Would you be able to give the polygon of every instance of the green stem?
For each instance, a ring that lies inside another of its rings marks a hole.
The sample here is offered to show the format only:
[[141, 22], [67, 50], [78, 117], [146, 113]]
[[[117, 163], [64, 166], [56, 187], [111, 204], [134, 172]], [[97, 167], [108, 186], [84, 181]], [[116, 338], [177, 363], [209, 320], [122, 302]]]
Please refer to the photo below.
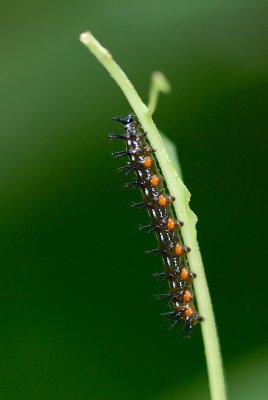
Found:
[[151, 78], [151, 83], [149, 92], [148, 113], [149, 116], [152, 116], [156, 108], [160, 92], [165, 93], [169, 93], [171, 89], [170, 85], [167, 79], [162, 72], [158, 71], [156, 71], [152, 73]]
[[90, 32], [85, 32], [80, 35], [80, 40], [93, 54], [106, 69], [119, 86], [125, 95], [147, 135], [152, 147], [157, 149], [156, 155], [162, 172], [165, 177], [168, 189], [176, 199], [174, 203], [174, 208], [179, 219], [184, 221], [184, 225], [181, 232], [185, 243], [191, 247], [191, 251], [188, 255], [188, 259], [191, 270], [197, 273], [198, 277], [194, 282], [194, 286], [197, 303], [200, 314], [205, 317], [205, 321], [201, 325], [207, 365], [211, 396], [212, 400], [226, 400], [224, 378], [219, 342], [211, 300], [197, 240], [196, 226], [197, 218], [189, 207], [190, 193], [178, 175], [172, 163], [168, 153], [153, 121], [151, 117], [154, 106], [151, 106], [150, 112], [142, 101], [132, 84], [122, 70], [114, 60], [111, 55], [94, 37]]

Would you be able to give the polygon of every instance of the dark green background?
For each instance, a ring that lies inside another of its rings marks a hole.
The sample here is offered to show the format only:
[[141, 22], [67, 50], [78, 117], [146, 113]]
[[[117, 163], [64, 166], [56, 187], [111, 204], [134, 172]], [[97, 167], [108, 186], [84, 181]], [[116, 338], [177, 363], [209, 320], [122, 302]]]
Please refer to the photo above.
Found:
[[122, 189], [125, 178], [115, 172], [120, 163], [111, 159], [110, 151], [121, 147], [107, 141], [107, 132], [121, 130], [110, 118], [115, 115], [124, 115], [131, 110], [118, 87], [78, 40], [79, 33], [90, 29], [111, 52], [146, 101], [151, 70], [161, 69], [172, 83], [172, 95], [161, 98], [155, 118], [158, 127], [177, 144], [185, 181], [192, 194], [191, 206], [199, 217], [198, 234], [217, 320], [230, 395], [230, 399], [265, 399], [265, 364], [268, 358], [266, 319], [267, 315], [267, 267], [266, 218], [267, 95], [267, 50], [265, 2], [253, 0], [123, 1], [16, 1], [2, 3], [0, 32], [1, 50], [0, 84], [1, 118], [0, 167], [1, 171], [0, 250], [1, 273], [0, 282], [0, 368], [1, 374], [0, 397], [6, 400], [163, 399], [209, 399], [201, 333], [198, 326], [190, 342], [183, 338], [180, 330], [169, 331], [159, 314], [167, 308], [153, 299], [152, 294], [166, 290], [165, 284], [152, 281], [151, 274], [162, 269], [161, 260], [144, 255], [143, 250], [156, 246], [154, 237], [137, 232], [138, 223], [147, 221], [146, 213], [128, 207], [132, 200], [140, 198], [139, 193]]

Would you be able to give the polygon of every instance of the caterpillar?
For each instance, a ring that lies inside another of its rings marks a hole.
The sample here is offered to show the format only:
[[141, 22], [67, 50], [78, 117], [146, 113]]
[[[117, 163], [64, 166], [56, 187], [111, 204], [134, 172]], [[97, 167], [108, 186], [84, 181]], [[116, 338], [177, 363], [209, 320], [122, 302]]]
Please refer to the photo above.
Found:
[[169, 289], [167, 293], [156, 295], [156, 297], [168, 300], [168, 304], [173, 310], [160, 314], [167, 317], [171, 322], [173, 328], [179, 321], [183, 323], [185, 335], [189, 337], [195, 324], [203, 320], [196, 310], [194, 303], [194, 295], [192, 287], [192, 280], [196, 277], [195, 273], [191, 272], [187, 260], [187, 254], [191, 249], [184, 245], [180, 231], [184, 223], [175, 219], [172, 204], [175, 198], [169, 194], [164, 184], [164, 177], [160, 174], [156, 159], [154, 155], [155, 151], [149, 143], [135, 115], [131, 113], [124, 118], [116, 117], [112, 119], [124, 125], [124, 134], [108, 134], [109, 139], [121, 139], [125, 141], [125, 150], [114, 152], [111, 155], [116, 158], [120, 157], [127, 156], [128, 160], [127, 164], [118, 168], [119, 171], [127, 174], [134, 172], [136, 177], [135, 181], [127, 182], [124, 187], [140, 187], [144, 201], [137, 203], [133, 203], [131, 207], [146, 208], [150, 217], [151, 221], [150, 225], [141, 226], [140, 229], [144, 229], [150, 232], [155, 232], [159, 246], [157, 249], [148, 251], [148, 253], [154, 253], [162, 256], [165, 271], [153, 274], [154, 277], [159, 277], [168, 282]]

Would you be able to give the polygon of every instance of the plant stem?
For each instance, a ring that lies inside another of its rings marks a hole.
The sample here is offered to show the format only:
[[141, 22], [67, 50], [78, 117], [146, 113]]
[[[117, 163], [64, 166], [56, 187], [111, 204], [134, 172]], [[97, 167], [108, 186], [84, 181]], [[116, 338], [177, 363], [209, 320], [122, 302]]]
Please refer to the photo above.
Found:
[[144, 104], [127, 76], [113, 59], [111, 55], [94, 37], [90, 32], [85, 32], [80, 35], [80, 40], [93, 54], [106, 69], [119, 86], [129, 102], [143, 128], [147, 135], [152, 147], [157, 149], [156, 156], [170, 192], [176, 199], [174, 203], [174, 208], [179, 219], [185, 222], [181, 231], [184, 242], [191, 247], [191, 251], [188, 255], [188, 259], [191, 270], [197, 273], [197, 278], [194, 282], [195, 293], [199, 311], [201, 315], [205, 317], [205, 321], [201, 323], [202, 332], [206, 358], [211, 396], [212, 400], [226, 400], [224, 377], [218, 337], [213, 310], [207, 283], [197, 240], [196, 226], [197, 218], [189, 207], [190, 193], [178, 175], [172, 163], [168, 153], [153, 121], [151, 115], [155, 108], [156, 94], [153, 94], [150, 110]]
[[161, 92], [166, 94], [170, 92], [171, 88], [169, 83], [167, 79], [163, 73], [159, 71], [154, 71], [151, 76], [151, 83], [149, 92], [148, 113], [149, 116], [152, 116], [156, 108], [158, 100], [159, 94]]

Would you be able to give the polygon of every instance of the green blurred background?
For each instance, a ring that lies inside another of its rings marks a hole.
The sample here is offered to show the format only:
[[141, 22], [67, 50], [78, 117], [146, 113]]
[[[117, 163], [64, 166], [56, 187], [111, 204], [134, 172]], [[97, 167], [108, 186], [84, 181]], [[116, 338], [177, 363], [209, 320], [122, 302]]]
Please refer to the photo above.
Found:
[[267, 293], [263, 284], [267, 281], [267, 255], [265, 218], [267, 214], [265, 173], [267, 148], [267, 54], [265, 2], [256, 0], [119, 1], [82, 1], [58, 0], [42, 2], [16, 0], [2, 3], [0, 84], [1, 116], [1, 162], [0, 259], [1, 264], [0, 397], [5, 400], [58, 399], [208, 399], [207, 376], [199, 326], [189, 341], [183, 339], [180, 329], [171, 331], [159, 315], [167, 307], [153, 299], [153, 294], [166, 290], [166, 285], [152, 280], [151, 274], [162, 269], [161, 260], [146, 255], [142, 250], [155, 247], [155, 237], [137, 232], [137, 225], [147, 221], [147, 213], [129, 208], [131, 201], [140, 198], [140, 193], [122, 188], [125, 179], [115, 171], [121, 163], [111, 159], [110, 152], [121, 147], [107, 140], [107, 133], [121, 130], [110, 117], [129, 113], [130, 107], [117, 86], [79, 41], [79, 33], [89, 29], [112, 52], [146, 102], [150, 73], [156, 69], [163, 70], [172, 84], [172, 95], [161, 98], [155, 118], [158, 127], [177, 144], [186, 184], [192, 193], [191, 207], [199, 216], [198, 233], [220, 335], [230, 399], [264, 399], [268, 357], [267, 334]]

